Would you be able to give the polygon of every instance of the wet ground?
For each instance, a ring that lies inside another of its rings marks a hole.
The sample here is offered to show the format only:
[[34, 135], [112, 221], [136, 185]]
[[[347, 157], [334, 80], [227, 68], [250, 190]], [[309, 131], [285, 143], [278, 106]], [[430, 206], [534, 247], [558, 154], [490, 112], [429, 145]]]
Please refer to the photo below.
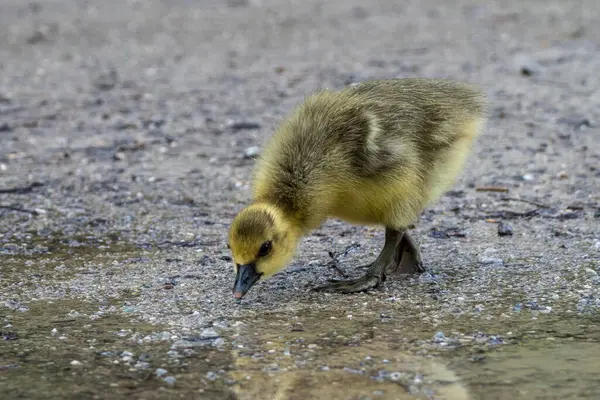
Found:
[[[66, 0], [27, 2], [7, 0], [0, 17], [0, 107], [0, 392], [7, 398], [42, 399], [130, 398], [269, 399], [599, 399], [600, 313], [600, 89], [600, 12], [595, 1], [394, 2], [322, 1], [105, 1], [102, 5]], [[406, 76], [443, 76], [483, 85], [493, 106], [488, 127], [457, 186], [423, 214], [414, 229], [428, 272], [418, 277], [388, 280], [380, 290], [356, 295], [318, 294], [308, 290], [328, 278], [361, 274], [356, 268], [375, 257], [383, 242], [383, 231], [331, 221], [305, 239], [294, 262], [282, 273], [256, 286], [239, 304], [231, 297], [232, 275], [225, 235], [232, 216], [248, 202], [252, 156], [282, 117], [310, 91], [323, 86], [337, 88], [361, 80]]]

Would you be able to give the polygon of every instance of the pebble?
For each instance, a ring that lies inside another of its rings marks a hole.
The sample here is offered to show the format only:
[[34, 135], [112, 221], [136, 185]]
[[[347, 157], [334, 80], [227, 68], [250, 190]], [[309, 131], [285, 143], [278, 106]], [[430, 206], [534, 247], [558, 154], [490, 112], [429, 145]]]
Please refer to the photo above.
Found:
[[213, 338], [218, 338], [219, 336], [219, 335], [215, 330], [211, 328], [206, 328], [208, 329], [205, 329], [201, 332], [200, 337], [204, 339]]
[[139, 369], [146, 369], [150, 368], [150, 363], [146, 362], [144, 362], [138, 361], [134, 366], [134, 368]]
[[81, 362], [77, 360], [72, 360], [70, 364], [74, 366], [79, 366], [83, 364]]
[[499, 258], [487, 257], [482, 257], [479, 262], [484, 265], [495, 265], [500, 266], [504, 265], [504, 261], [503, 260]]
[[250, 159], [255, 157], [259, 155], [260, 151], [260, 148], [257, 146], [253, 146], [246, 148], [244, 151], [244, 156], [246, 159]]
[[435, 333], [433, 337], [433, 341], [437, 343], [445, 342], [447, 338], [444, 333], [445, 332], [439, 331]]
[[176, 381], [176, 378], [172, 376], [168, 376], [163, 379], [163, 381], [169, 385], [174, 385]]
[[498, 227], [497, 232], [499, 236], [512, 236], [513, 234], [513, 230], [511, 226], [509, 224], [501, 222], [501, 223], [498, 224]]
[[155, 375], [158, 377], [160, 377], [167, 374], [168, 372], [168, 371], [162, 368], [157, 368], [155, 371]]
[[210, 371], [206, 373], [206, 378], [212, 381], [216, 380], [218, 376], [215, 372], [211, 371]]
[[521, 176], [522, 180], [530, 182], [535, 180], [535, 177], [531, 174], [526, 174]]
[[598, 274], [594, 269], [590, 268], [585, 268], [585, 271], [588, 276], [593, 278], [598, 276]]
[[177, 351], [173, 350], [171, 350], [167, 352], [167, 355], [172, 358], [176, 358], [180, 357], [180, 355]]
[[307, 347], [310, 349], [316, 349], [318, 346], [315, 344], [309, 344]]
[[401, 379], [402, 378], [402, 374], [399, 372], [393, 372], [389, 374], [389, 378], [393, 381], [397, 381]]
[[519, 54], [513, 59], [513, 64], [518, 71], [521, 75], [529, 77], [530, 76], [539, 74], [541, 71], [541, 66], [538, 62], [528, 55], [524, 54]]
[[569, 177], [568, 173], [565, 171], [561, 171], [557, 174], [557, 178], [561, 180], [566, 179], [570, 178]]

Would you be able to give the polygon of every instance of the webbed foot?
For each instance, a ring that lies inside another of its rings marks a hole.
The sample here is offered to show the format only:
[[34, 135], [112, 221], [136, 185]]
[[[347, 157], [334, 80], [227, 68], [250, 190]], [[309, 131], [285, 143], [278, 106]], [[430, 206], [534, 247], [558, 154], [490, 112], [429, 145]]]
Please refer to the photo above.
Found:
[[425, 271], [421, 258], [419, 247], [409, 234], [408, 232], [405, 232], [403, 237], [397, 250], [399, 251], [397, 258], [399, 255], [399, 260], [386, 268], [386, 273], [391, 274], [408, 274], [421, 273]]
[[343, 280], [331, 279], [329, 284], [318, 286], [313, 289], [315, 291], [342, 293], [346, 294], [366, 291], [378, 288], [381, 283], [385, 280], [385, 276], [380, 277], [367, 274], [359, 278], [347, 280]]

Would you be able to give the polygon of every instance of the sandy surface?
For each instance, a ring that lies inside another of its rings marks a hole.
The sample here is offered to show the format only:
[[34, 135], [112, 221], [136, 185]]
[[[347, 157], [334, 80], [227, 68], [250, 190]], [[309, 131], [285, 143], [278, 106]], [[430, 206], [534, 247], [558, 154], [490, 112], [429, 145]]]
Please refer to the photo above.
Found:
[[[600, 135], [600, 7], [597, 1], [378, 1], [370, 5], [357, 1], [197, 0], [108, 1], [99, 2], [52, 0], [29, 3], [18, 0], [3, 0], [0, 16], [0, 179], [0, 256], [13, 266], [25, 259], [51, 259], [57, 248], [100, 248], [103, 259], [77, 263], [73, 274], [48, 273], [29, 286], [33, 267], [0, 271], [0, 300], [22, 302], [69, 297], [98, 303], [135, 292], [128, 304], [130, 315], [147, 322], [169, 325], [174, 332], [194, 332], [214, 325], [231, 326], [233, 318], [260, 318], [268, 311], [280, 316], [319, 311], [349, 314], [383, 310], [396, 318], [421, 321], [435, 331], [437, 325], [462, 316], [479, 321], [494, 319], [515, 309], [539, 313], [540, 327], [547, 315], [596, 315], [600, 306]], [[253, 160], [245, 155], [258, 151], [274, 127], [307, 93], [319, 87], [339, 88], [361, 80], [410, 76], [445, 77], [481, 84], [490, 98], [492, 113], [485, 133], [455, 189], [423, 214], [415, 229], [429, 274], [407, 281], [389, 280], [380, 291], [349, 296], [308, 293], [308, 288], [336, 275], [327, 265], [328, 251], [343, 252], [339, 266], [350, 275], [361, 273], [352, 267], [371, 261], [383, 243], [383, 231], [331, 221], [305, 240], [296, 259], [284, 272], [254, 288], [239, 305], [231, 296], [233, 277], [225, 243], [228, 226], [235, 213], [249, 201], [249, 181]], [[509, 224], [515, 234], [501, 237], [492, 219]], [[509, 193], [475, 191], [482, 186], [506, 187]]]

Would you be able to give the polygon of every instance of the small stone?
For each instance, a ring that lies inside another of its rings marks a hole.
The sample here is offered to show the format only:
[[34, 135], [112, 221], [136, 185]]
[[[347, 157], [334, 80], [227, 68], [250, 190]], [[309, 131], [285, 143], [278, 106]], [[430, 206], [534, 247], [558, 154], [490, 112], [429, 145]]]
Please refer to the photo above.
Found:
[[58, 332], [56, 328], [53, 328], [51, 332], [52, 337], [53, 336], [56, 336]]
[[205, 329], [201, 332], [200, 337], [203, 339], [215, 339], [219, 337], [219, 335], [215, 330], [211, 328], [206, 328], [208, 329]]
[[513, 234], [513, 230], [511, 226], [509, 224], [501, 222], [501, 223], [498, 224], [498, 227], [497, 232], [499, 236], [512, 236]]
[[72, 360], [70, 364], [74, 366], [79, 366], [83, 364], [81, 362], [77, 360]]
[[504, 262], [502, 259], [490, 257], [482, 257], [479, 262], [484, 265], [492, 265], [501, 266], [505, 263]]
[[561, 180], [568, 179], [569, 177], [568, 173], [565, 171], [561, 171], [557, 174], [557, 178]]
[[445, 342], [447, 339], [444, 333], [445, 332], [439, 331], [435, 333], [433, 337], [433, 341], [437, 343]]
[[211, 371], [210, 371], [206, 373], [206, 378], [212, 381], [216, 380], [218, 377], [218, 376], [215, 372]]
[[167, 374], [168, 372], [168, 371], [162, 368], [157, 368], [155, 371], [155, 375], [158, 377], [160, 377]]
[[259, 155], [260, 151], [260, 148], [257, 146], [251, 146], [253, 147], [249, 147], [244, 150], [244, 158], [249, 159], [251, 159]]
[[106, 91], [110, 90], [114, 88], [118, 82], [118, 74], [116, 70], [110, 69], [107, 73], [103, 73], [99, 75], [94, 79], [93, 84], [94, 87], [99, 90]]
[[173, 350], [171, 350], [167, 352], [167, 355], [172, 358], [176, 358], [180, 357], [180, 355], [177, 351]]
[[585, 268], [585, 271], [588, 276], [592, 278], [597, 277], [598, 275], [598, 274], [594, 269], [590, 268]]
[[320, 369], [323, 371], [328, 371], [331, 369], [327, 366], [324, 366]]
[[535, 180], [535, 177], [531, 174], [524, 174], [526, 175], [522, 175], [521, 178], [523, 181], [527, 181], [530, 182]]
[[310, 349], [316, 349], [318, 346], [315, 344], [309, 344], [307, 347]]
[[402, 378], [402, 374], [399, 372], [392, 372], [391, 374], [390, 372], [389, 378], [393, 381], [397, 381], [401, 379]]
[[520, 54], [515, 57], [513, 62], [515, 67], [519, 72], [522, 75], [527, 77], [539, 74], [541, 71], [541, 65], [531, 57], [526, 54]]
[[176, 378], [172, 376], [168, 376], [163, 379], [163, 381], [169, 385], [174, 385], [176, 381]]
[[380, 390], [376, 390], [371, 393], [374, 395], [378, 396], [382, 396], [386, 393], [384, 391]]
[[135, 369], [146, 369], [150, 368], [150, 363], [146, 362], [144, 362], [138, 361], [134, 366]]

